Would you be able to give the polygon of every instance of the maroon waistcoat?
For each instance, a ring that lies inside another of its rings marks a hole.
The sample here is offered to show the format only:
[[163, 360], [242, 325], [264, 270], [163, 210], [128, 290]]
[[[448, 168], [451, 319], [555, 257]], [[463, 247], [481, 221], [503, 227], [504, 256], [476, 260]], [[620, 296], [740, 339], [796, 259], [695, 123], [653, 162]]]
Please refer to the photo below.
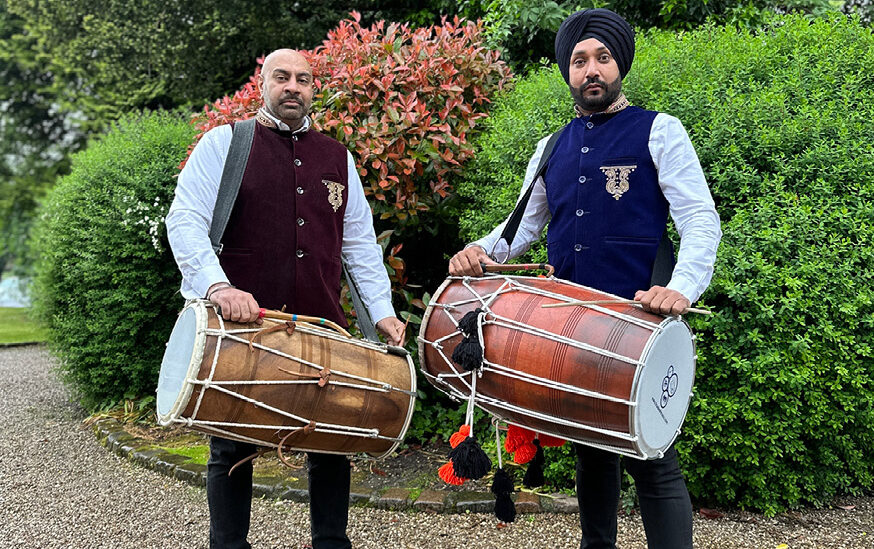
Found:
[[347, 150], [340, 143], [313, 130], [295, 135], [256, 124], [253, 144], [240, 189], [222, 240], [223, 247], [219, 257], [221, 266], [233, 285], [252, 294], [262, 308], [279, 309], [285, 306], [286, 312], [323, 317], [346, 326], [345, 316], [339, 302], [343, 221], [348, 195]]

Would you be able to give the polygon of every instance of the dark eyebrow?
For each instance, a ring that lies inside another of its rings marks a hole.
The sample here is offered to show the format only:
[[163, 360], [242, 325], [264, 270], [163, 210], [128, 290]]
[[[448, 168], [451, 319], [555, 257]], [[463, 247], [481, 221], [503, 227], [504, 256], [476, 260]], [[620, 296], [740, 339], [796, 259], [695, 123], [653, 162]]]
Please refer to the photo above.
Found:
[[[595, 53], [605, 53], [603, 52], [609, 53], [609, 49], [605, 46], [601, 46], [595, 50]], [[587, 53], [585, 50], [578, 50], [574, 51], [571, 57], [573, 57]]]
[[[272, 71], [272, 75], [276, 76], [277, 75], [285, 76], [290, 78], [292, 75], [292, 73], [283, 69], [277, 68]], [[310, 79], [312, 78], [312, 74], [306, 71], [301, 71], [297, 76], [305, 76]]]

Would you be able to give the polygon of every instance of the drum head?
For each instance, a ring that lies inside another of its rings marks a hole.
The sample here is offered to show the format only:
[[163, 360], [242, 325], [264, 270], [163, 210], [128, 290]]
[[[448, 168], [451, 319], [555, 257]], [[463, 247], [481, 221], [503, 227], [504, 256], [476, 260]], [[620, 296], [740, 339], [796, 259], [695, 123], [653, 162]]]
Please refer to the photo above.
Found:
[[637, 437], [640, 452], [645, 459], [658, 458], [674, 441], [685, 418], [690, 401], [695, 372], [695, 355], [694, 340], [689, 326], [682, 320], [670, 317], [661, 324], [661, 332], [652, 338], [641, 359], [644, 364], [639, 375], [634, 393], [637, 406], [632, 409], [632, 428]]
[[189, 305], [181, 312], [171, 333], [161, 365], [157, 391], [157, 408], [158, 422], [162, 425], [168, 425], [185, 409], [193, 388], [191, 384], [186, 381], [192, 373], [196, 374], [202, 360], [205, 337], [204, 330], [207, 320], [206, 307], [201, 303], [196, 302]]

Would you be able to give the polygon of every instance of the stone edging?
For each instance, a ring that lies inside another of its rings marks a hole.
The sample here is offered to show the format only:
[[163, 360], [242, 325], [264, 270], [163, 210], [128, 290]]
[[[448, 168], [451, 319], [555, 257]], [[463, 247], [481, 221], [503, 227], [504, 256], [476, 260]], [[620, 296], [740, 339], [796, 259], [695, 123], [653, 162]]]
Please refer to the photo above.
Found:
[[[401, 487], [375, 490], [353, 484], [350, 493], [350, 500], [352, 504], [391, 510], [411, 510], [442, 513], [461, 513], [466, 512], [489, 513], [494, 511], [494, 497], [492, 493], [472, 491], [453, 492], [434, 490], [423, 490], [413, 499], [413, 490]], [[195, 486], [206, 487], [206, 466], [189, 462], [188, 458], [159, 449], [149, 448], [150, 444], [131, 435], [114, 419], [106, 418], [94, 422], [93, 429], [99, 442], [110, 451], [139, 465]], [[253, 480], [253, 496], [287, 500], [305, 503], [309, 500], [306, 479], [291, 481], [285, 478], [257, 476]], [[559, 494], [544, 496], [528, 492], [519, 492], [514, 495], [517, 513], [578, 513], [577, 499]]]

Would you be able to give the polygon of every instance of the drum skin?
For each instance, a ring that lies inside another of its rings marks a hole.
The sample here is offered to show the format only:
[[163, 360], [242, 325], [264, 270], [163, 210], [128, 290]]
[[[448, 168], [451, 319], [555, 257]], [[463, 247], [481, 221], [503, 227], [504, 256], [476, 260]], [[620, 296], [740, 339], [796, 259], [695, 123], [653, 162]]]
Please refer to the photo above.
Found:
[[[352, 382], [361, 385], [376, 385], [348, 379], [335, 374], [323, 388], [315, 384], [297, 385], [239, 385], [227, 387], [243, 396], [295, 415], [323, 423], [368, 429], [378, 428], [382, 437], [403, 438], [408, 424], [413, 396], [397, 391], [379, 392], [338, 385], [331, 382]], [[333, 338], [320, 337], [297, 329], [290, 334], [283, 329], [255, 337], [254, 342], [330, 369], [360, 376], [415, 393], [415, 382], [407, 358]], [[317, 370], [304, 364], [237, 341], [223, 338], [213, 381], [287, 380], [311, 378]], [[301, 427], [305, 424], [216, 389], [207, 388], [196, 414], [197, 421], [215, 421], [247, 424]], [[366, 453], [379, 457], [391, 451], [398, 441], [318, 432], [306, 433], [300, 431], [287, 440], [286, 448], [301, 450], [345, 454]], [[221, 429], [237, 435], [262, 441], [274, 447], [290, 430], [278, 431], [238, 426], [222, 426]], [[208, 379], [212, 365], [218, 337], [208, 335], [197, 380]], [[181, 418], [191, 418], [203, 387], [196, 384]], [[219, 319], [212, 308], [207, 308], [209, 329], [220, 329]], [[250, 329], [257, 326], [224, 321], [224, 330]], [[212, 435], [216, 433], [207, 426], [191, 426]], [[307, 377], [297, 377], [286, 372], [298, 373]], [[227, 438], [236, 438], [225, 434], [217, 434]], [[272, 324], [264, 321], [264, 328]]]
[[[638, 366], [624, 361], [533, 334], [496, 325], [483, 324], [484, 357], [487, 361], [542, 378], [621, 399], [632, 400]], [[489, 304], [490, 310], [496, 315], [635, 360], [640, 359], [654, 331], [599, 312], [593, 308], [576, 306], [542, 309], [543, 304], [557, 303], [562, 300], [523, 291], [512, 291], [503, 294]], [[477, 381], [477, 393], [530, 410], [594, 427], [633, 435], [632, 411], [629, 405], [521, 381], [507, 376], [486, 372]], [[477, 308], [478, 302], [469, 303], [475, 296], [460, 280], [449, 278], [432, 297], [420, 334], [420, 358], [422, 370], [434, 376], [453, 372], [436, 348], [424, 342], [432, 342], [458, 331], [447, 312], [457, 321], [466, 313]], [[504, 420], [539, 432], [581, 442], [608, 446], [637, 453], [633, 443], [577, 427], [558, 424], [521, 413], [476, 402], [484, 409]], [[496, 291], [509, 278], [521, 285], [565, 296], [571, 300], [592, 300], [617, 299], [611, 295], [553, 278], [487, 276], [482, 278], [468, 278], [467, 283], [481, 296]], [[658, 325], [664, 321], [664, 317], [627, 305], [609, 307], [614, 311]], [[463, 336], [457, 335], [441, 342], [443, 354], [449, 358]], [[444, 381], [463, 394], [470, 394], [463, 382], [453, 376]], [[459, 304], [449, 312], [438, 305]]]

